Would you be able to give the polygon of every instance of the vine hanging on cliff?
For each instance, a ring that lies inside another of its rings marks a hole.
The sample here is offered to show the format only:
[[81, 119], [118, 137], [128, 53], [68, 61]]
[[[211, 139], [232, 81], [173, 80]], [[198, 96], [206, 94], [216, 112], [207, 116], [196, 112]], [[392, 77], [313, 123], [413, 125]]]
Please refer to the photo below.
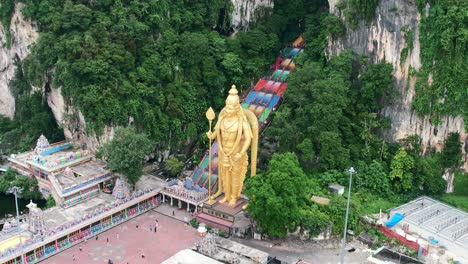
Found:
[[10, 48], [11, 43], [10, 45], [11, 34], [9, 29], [11, 20], [12, 17], [15, 9], [15, 5], [16, 1], [14, 0], [0, 0], [0, 22], [3, 26], [5, 30], [5, 38], [6, 48]]

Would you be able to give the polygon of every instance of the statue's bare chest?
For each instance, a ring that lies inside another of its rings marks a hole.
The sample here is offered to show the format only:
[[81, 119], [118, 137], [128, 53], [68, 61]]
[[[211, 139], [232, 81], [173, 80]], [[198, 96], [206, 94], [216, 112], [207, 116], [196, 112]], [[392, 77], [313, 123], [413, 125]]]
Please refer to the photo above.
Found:
[[223, 132], [228, 133], [236, 133], [238, 129], [239, 124], [239, 120], [236, 118], [227, 118], [223, 120], [222, 125], [221, 127]]

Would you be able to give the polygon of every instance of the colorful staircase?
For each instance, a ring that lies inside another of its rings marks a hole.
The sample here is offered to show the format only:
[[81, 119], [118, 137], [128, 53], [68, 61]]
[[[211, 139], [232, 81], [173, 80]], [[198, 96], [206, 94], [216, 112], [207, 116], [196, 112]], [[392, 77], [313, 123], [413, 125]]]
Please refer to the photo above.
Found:
[[[249, 109], [256, 115], [259, 120], [259, 127], [260, 133], [268, 122], [268, 118], [273, 111], [277, 108], [282, 101], [282, 95], [288, 87], [286, 82], [289, 75], [295, 68], [294, 59], [299, 53], [303, 52], [304, 44], [303, 38], [299, 37], [289, 46], [282, 51], [282, 56], [278, 57], [275, 62], [270, 68], [272, 71], [267, 79], [260, 79], [252, 89], [242, 101], [241, 104], [244, 109]], [[209, 155], [207, 150], [201, 162], [194, 170], [191, 176], [193, 183], [208, 189], [209, 182], [208, 175], [208, 167]], [[212, 172], [211, 181], [212, 191], [217, 191], [217, 185], [218, 143], [215, 141], [212, 146]]]

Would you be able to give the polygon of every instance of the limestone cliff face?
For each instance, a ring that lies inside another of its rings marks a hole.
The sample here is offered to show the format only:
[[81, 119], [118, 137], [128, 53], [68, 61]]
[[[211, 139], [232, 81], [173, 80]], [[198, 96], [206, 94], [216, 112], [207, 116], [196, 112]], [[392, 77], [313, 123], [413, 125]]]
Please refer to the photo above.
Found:
[[[15, 101], [9, 89], [8, 83], [14, 76], [16, 68], [15, 64], [15, 60], [22, 61], [29, 53], [30, 45], [36, 41], [38, 34], [33, 23], [25, 20], [20, 11], [23, 5], [24, 4], [17, 4], [11, 22], [10, 28], [6, 28], [0, 22], [0, 114], [12, 118], [14, 117], [15, 107]], [[5, 39], [7, 30], [9, 31], [11, 36], [10, 40]], [[7, 41], [9, 41], [10, 47], [8, 48]]]
[[233, 4], [234, 8], [232, 15], [232, 22], [234, 30], [237, 31], [248, 29], [250, 22], [254, 19], [255, 11], [260, 7], [273, 7], [273, 0], [231, 0], [232, 4]]
[[61, 124], [64, 130], [64, 134], [66, 139], [74, 141], [77, 145], [81, 146], [85, 145], [88, 150], [95, 152], [99, 146], [113, 138], [115, 127], [109, 126], [104, 127], [102, 135], [90, 134], [86, 133], [86, 123], [83, 115], [70, 101], [66, 102], [61, 92], [61, 87], [58, 88], [49, 89], [51, 90], [47, 92], [47, 100], [48, 104], [51, 109], [58, 124]]
[[[352, 49], [355, 54], [366, 55], [374, 62], [384, 62], [391, 63], [394, 69], [393, 74], [395, 82], [395, 86], [400, 96], [394, 102], [383, 109], [382, 114], [392, 119], [392, 126], [385, 136], [390, 140], [396, 141], [416, 133], [422, 140], [423, 154], [433, 148], [441, 151], [445, 139], [450, 132], [458, 132], [461, 136], [461, 140], [463, 144], [464, 168], [468, 172], [468, 162], [466, 151], [468, 144], [468, 135], [464, 128], [464, 123], [462, 117], [444, 117], [439, 125], [432, 124], [428, 117], [422, 117], [410, 108], [415, 94], [415, 87], [416, 77], [408, 75], [410, 66], [417, 71], [421, 68], [419, 33], [419, 24], [421, 17], [414, 1], [402, 0], [381, 0], [377, 8], [375, 16], [372, 22], [368, 25], [361, 21], [354, 30], [347, 27], [345, 35], [338, 39], [329, 39], [326, 52], [328, 56], [336, 55], [345, 49]], [[400, 64], [400, 56], [402, 49], [406, 47], [405, 28], [413, 32], [413, 47], [404, 61]], [[336, 8], [337, 3], [343, 0], [329, 0], [330, 12], [345, 20], [342, 12]], [[426, 6], [427, 14], [430, 6]]]

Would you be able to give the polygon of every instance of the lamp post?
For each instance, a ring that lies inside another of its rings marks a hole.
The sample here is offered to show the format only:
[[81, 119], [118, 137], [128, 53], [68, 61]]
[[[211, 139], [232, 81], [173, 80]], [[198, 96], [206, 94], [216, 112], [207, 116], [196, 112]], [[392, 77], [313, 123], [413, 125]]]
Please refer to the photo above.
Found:
[[351, 167], [348, 171], [350, 175], [349, 184], [348, 194], [347, 203], [346, 214], [345, 219], [344, 232], [343, 236], [341, 254], [340, 259], [340, 263], [343, 264], [344, 262], [345, 247], [346, 239], [347, 228], [349, 209], [350, 201], [350, 197], [352, 182], [352, 176], [355, 171], [353, 167]]
[[19, 213], [17, 197], [21, 194], [22, 190], [22, 188], [15, 186], [12, 187], [10, 187], [7, 192], [10, 193], [14, 194], [15, 198], [16, 210], [16, 219], [18, 227], [18, 233], [20, 250], [21, 264], [23, 264], [24, 263], [23, 254], [22, 244], [21, 229], [19, 218]]

